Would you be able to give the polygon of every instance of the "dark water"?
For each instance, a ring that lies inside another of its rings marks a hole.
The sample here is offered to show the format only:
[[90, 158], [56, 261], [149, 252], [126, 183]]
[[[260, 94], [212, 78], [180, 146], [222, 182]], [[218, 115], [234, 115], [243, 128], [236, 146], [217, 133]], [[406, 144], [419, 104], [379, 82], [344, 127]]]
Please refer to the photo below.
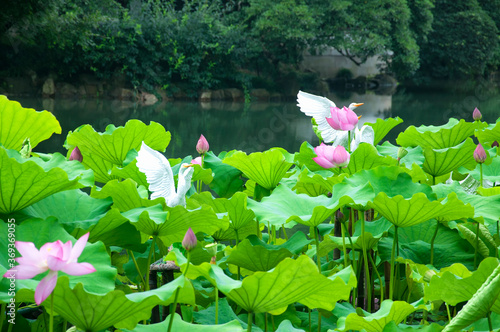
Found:
[[[310, 118], [301, 113], [295, 102], [265, 103], [253, 103], [246, 105], [242, 103], [222, 102], [201, 103], [197, 102], [169, 102], [146, 106], [126, 101], [94, 100], [65, 100], [10, 98], [20, 102], [25, 107], [52, 111], [61, 124], [63, 132], [40, 144], [34, 151], [47, 152], [66, 152], [63, 146], [67, 133], [83, 124], [90, 124], [98, 131], [104, 131], [108, 124], [123, 125], [130, 119], [139, 119], [146, 123], [153, 121], [161, 123], [172, 135], [172, 140], [166, 152], [167, 157], [183, 157], [187, 155], [196, 155], [195, 145], [201, 133], [210, 143], [210, 149], [216, 153], [236, 149], [248, 152], [260, 151], [276, 146], [282, 147], [291, 152], [297, 151], [305, 139], [315, 146], [318, 141], [311, 128]], [[472, 120], [472, 112], [475, 106], [481, 109], [484, 121], [495, 122], [500, 113], [500, 96], [493, 89], [477, 88], [466, 91], [441, 91], [431, 90], [409, 91], [400, 87], [394, 95], [360, 94], [330, 94], [326, 96], [338, 105], [347, 105], [354, 101], [366, 103], [355, 111], [362, 117], [360, 122], [374, 122], [376, 118], [401, 117], [405, 122], [391, 131], [387, 137], [393, 143], [398, 133], [410, 125], [443, 125], [452, 117]]]

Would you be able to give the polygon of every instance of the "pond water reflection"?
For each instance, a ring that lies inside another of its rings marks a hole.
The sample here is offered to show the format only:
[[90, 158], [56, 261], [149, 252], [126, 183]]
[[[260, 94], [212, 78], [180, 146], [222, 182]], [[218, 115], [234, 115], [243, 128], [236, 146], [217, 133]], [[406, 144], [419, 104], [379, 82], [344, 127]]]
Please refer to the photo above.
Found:
[[[44, 109], [52, 111], [61, 124], [64, 132], [60, 135], [55, 135], [49, 140], [40, 144], [35, 150], [45, 152], [66, 152], [63, 145], [67, 132], [89, 122], [98, 131], [104, 131], [108, 124], [123, 125], [130, 119], [139, 119], [146, 123], [153, 121], [161, 123], [173, 136], [166, 153], [170, 157], [183, 157], [187, 155], [196, 155], [195, 144], [202, 133], [210, 143], [211, 150], [217, 153], [234, 149], [250, 152], [259, 151], [276, 146], [282, 147], [291, 152], [298, 151], [302, 142], [306, 140], [316, 146], [318, 141], [312, 130], [310, 119], [299, 111], [295, 101], [245, 104], [229, 102], [168, 102], [146, 107], [129, 101], [91, 100], [66, 100], [11, 98], [20, 102], [24, 106], [40, 110]], [[326, 96], [338, 105], [347, 105], [352, 102], [361, 102], [365, 104], [355, 111], [362, 116], [360, 123], [373, 122], [378, 118], [401, 117], [405, 122], [390, 132], [387, 138], [393, 143], [398, 133], [410, 125], [444, 125], [450, 117], [462, 118], [471, 121], [474, 107], [478, 107], [482, 113], [485, 121], [494, 122], [499, 115], [500, 97], [490, 91], [486, 94], [477, 91], [465, 92], [421, 91], [408, 91], [400, 87], [395, 95], [359, 94], [354, 93], [338, 95], [333, 93]]]

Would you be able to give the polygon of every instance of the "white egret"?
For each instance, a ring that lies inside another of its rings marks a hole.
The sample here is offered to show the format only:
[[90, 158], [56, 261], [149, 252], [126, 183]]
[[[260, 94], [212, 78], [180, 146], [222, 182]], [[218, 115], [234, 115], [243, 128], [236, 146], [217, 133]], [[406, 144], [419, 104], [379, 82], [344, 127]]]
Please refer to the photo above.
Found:
[[136, 158], [139, 170], [146, 175], [147, 181], [149, 184], [149, 191], [152, 191], [151, 199], [155, 199], [159, 197], [164, 197], [167, 206], [172, 207], [179, 205], [186, 206], [186, 201], [185, 196], [191, 185], [191, 180], [194, 170], [192, 166], [185, 163], [181, 165], [178, 176], [177, 192], [176, 189], [172, 169], [167, 158], [159, 152], [152, 149], [143, 142]]
[[[326, 118], [331, 116], [331, 107], [336, 107], [335, 103], [326, 98], [299, 91], [297, 97], [298, 105], [301, 111], [307, 115], [313, 117], [318, 127], [322, 138], [325, 143], [332, 143], [332, 145], [340, 145], [347, 146], [348, 138], [348, 132], [333, 129], [327, 122]], [[355, 137], [350, 145], [355, 147], [350, 149], [354, 151], [357, 146], [362, 142], [373, 144], [374, 133], [372, 126], [363, 126], [361, 130], [355, 129]], [[362, 103], [350, 103], [349, 108], [353, 110], [364, 104]]]

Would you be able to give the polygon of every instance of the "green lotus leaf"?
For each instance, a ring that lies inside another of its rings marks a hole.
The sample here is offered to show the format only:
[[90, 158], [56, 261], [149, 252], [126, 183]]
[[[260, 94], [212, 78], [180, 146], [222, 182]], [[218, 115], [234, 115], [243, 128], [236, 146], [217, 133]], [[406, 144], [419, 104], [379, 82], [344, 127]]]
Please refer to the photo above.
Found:
[[[223, 324], [213, 325], [209, 325], [191, 324], [185, 321], [177, 314], [175, 314], [172, 326], [172, 331], [187, 332], [187, 331], [200, 332], [243, 332], [247, 329], [243, 329], [241, 324], [236, 320], [231, 321]], [[132, 330], [123, 330], [121, 331], [140, 332], [148, 332], [163, 331], [167, 331], [169, 326], [170, 320], [170, 315], [162, 322], [157, 324], [145, 325], [138, 325]]]
[[373, 145], [377, 145], [387, 134], [392, 129], [399, 124], [403, 122], [402, 118], [397, 117], [396, 118], [392, 118], [382, 119], [378, 118], [375, 123], [364, 123], [367, 125], [372, 127], [374, 131], [375, 135], [374, 141]]
[[[112, 199], [99, 199], [93, 198], [79, 189], [75, 189], [57, 193], [50, 196], [22, 210], [21, 213], [36, 218], [45, 219], [51, 216], [55, 217], [64, 228], [70, 233], [76, 228], [80, 228], [86, 230], [91, 226], [96, 224], [106, 213], [112, 203]], [[64, 209], [58, 208], [64, 205]]]
[[[219, 298], [218, 307], [218, 324], [225, 324], [234, 321], [238, 321], [242, 327], [246, 329], [248, 325], [236, 315], [225, 297], [221, 297], [223, 298]], [[221, 326], [219, 325], [215, 325], [215, 304], [213, 301], [210, 306], [206, 309], [198, 311], [193, 313], [194, 322], [203, 326]]]
[[348, 330], [372, 332], [380, 332], [384, 330], [385, 326], [392, 322], [399, 324], [410, 314], [416, 310], [414, 306], [404, 301], [400, 301], [384, 300], [381, 304], [379, 310], [375, 313], [371, 314], [367, 314], [363, 317], [354, 312], [345, 317], [340, 317], [337, 323], [337, 327], [336, 331], [348, 331]]
[[476, 131], [475, 135], [478, 139], [478, 141], [482, 144], [491, 144], [495, 141], [500, 142], [500, 121], [496, 120], [498, 121], [494, 124], [490, 124], [486, 129]]
[[[366, 248], [370, 249], [374, 249], [380, 240], [382, 238], [387, 236], [388, 232], [392, 225], [389, 221], [384, 218], [379, 219], [371, 222], [365, 222], [365, 238], [364, 243], [366, 244]], [[335, 248], [343, 249], [343, 242], [341, 237], [330, 236], [329, 236], [324, 239], [320, 245], [319, 255], [324, 256], [330, 251]], [[355, 250], [362, 250], [363, 238], [361, 235], [361, 226], [359, 220], [355, 225], [355, 231], [351, 238]], [[352, 249], [350, 242], [346, 238], [345, 243], [347, 248]]]
[[7, 149], [21, 150], [23, 142], [26, 138], [30, 138], [30, 143], [32, 148], [36, 147], [40, 142], [49, 138], [54, 133], [61, 134], [61, 128], [59, 123], [53, 114], [47, 111], [39, 112], [29, 108], [23, 108], [19, 102], [9, 100], [6, 96], [0, 94], [0, 143]]
[[210, 188], [220, 197], [228, 198], [241, 189], [243, 185], [243, 181], [239, 177], [243, 173], [236, 168], [229, 165], [223, 163], [221, 159], [220, 159], [211, 152], [206, 152], [204, 159], [204, 167], [212, 170], [213, 174], [213, 179], [210, 184]]
[[469, 138], [461, 144], [452, 147], [440, 149], [433, 149], [429, 147], [424, 149], [425, 163], [424, 161], [423, 167], [424, 171], [433, 176], [436, 177], [447, 174], [452, 171], [462, 166], [466, 167], [475, 164], [473, 153], [476, 147], [471, 138]]
[[145, 174], [141, 172], [136, 165], [137, 161], [138, 160], [134, 160], [128, 164], [124, 167], [120, 167], [117, 165], [113, 165], [110, 173], [111, 177], [118, 177], [122, 179], [131, 179], [139, 185], [141, 185], [148, 189], [149, 185]]
[[299, 174], [297, 178], [293, 183], [292, 189], [294, 190], [299, 194], [306, 194], [312, 197], [320, 196], [321, 195], [331, 193], [333, 185], [341, 182], [348, 174], [333, 175], [333, 177], [329, 171], [323, 171], [315, 173], [311, 173], [305, 166], [304, 168]]
[[116, 127], [109, 125], [104, 133], [98, 133], [89, 125], [85, 125], [68, 134], [66, 148], [71, 151], [77, 145], [83, 155], [83, 164], [94, 170], [96, 176], [96, 180], [103, 183], [117, 178], [119, 176], [109, 174], [115, 164], [121, 167], [126, 166], [125, 161], [130, 159], [128, 156], [129, 152], [133, 149], [138, 151], [143, 141], [150, 147], [155, 150], [164, 151], [170, 141], [171, 134], [165, 131], [164, 127], [156, 122], [151, 122], [149, 126], [138, 120], [129, 120], [124, 127]]
[[44, 161], [39, 158], [34, 157], [27, 159], [22, 158], [18, 152], [14, 150], [6, 150], [0, 147], [0, 214], [8, 214], [20, 210], [53, 194], [61, 191], [79, 188], [89, 185], [93, 182], [91, 171], [85, 170], [81, 164], [75, 161], [69, 163], [61, 154], [54, 154], [48, 161]]
[[196, 210], [190, 211], [181, 206], [177, 206], [164, 211], [161, 203], [150, 207], [143, 207], [130, 210], [121, 214], [126, 218], [140, 231], [144, 234], [143, 239], [143, 243], [150, 236], [158, 236], [165, 246], [167, 246], [173, 243], [182, 241], [188, 228], [191, 227], [194, 232], [203, 232], [210, 235], [222, 228], [228, 228], [227, 221], [220, 220], [210, 207], [204, 206]]
[[458, 224], [457, 227], [461, 234], [477, 251], [480, 254], [484, 257], [488, 257], [490, 254], [490, 250], [488, 246], [489, 243], [492, 249], [491, 252], [494, 256], [497, 249], [497, 246], [490, 234], [488, 229], [483, 225], [479, 224], [480, 230], [476, 241], [477, 227], [471, 223], [467, 223], [463, 224]]
[[152, 308], [158, 304], [167, 305], [174, 302], [176, 290], [180, 289], [178, 300], [181, 303], [194, 304], [194, 292], [191, 283], [182, 276], [175, 280], [157, 289], [151, 291], [139, 293], [126, 294], [119, 290], [114, 290], [104, 295], [97, 295], [85, 291], [82, 284], [77, 284], [72, 290], [68, 283], [68, 279], [63, 277], [58, 280], [58, 284], [54, 291], [54, 311], [60, 315], [69, 322], [78, 328], [85, 331], [100, 331], [113, 326], [120, 328], [133, 329], [139, 321], [148, 319], [150, 317]]
[[[422, 148], [419, 146], [411, 148], [410, 146], [404, 149], [409, 153], [402, 158], [401, 157], [400, 164], [405, 165], [410, 166], [414, 164], [423, 165], [425, 159]], [[394, 145], [387, 141], [380, 145], [376, 146], [377, 150], [381, 155], [386, 156], [390, 156], [397, 159], [397, 155], [398, 153], [399, 147]]]
[[399, 324], [399, 325], [394, 322], [389, 322], [384, 328], [381, 332], [410, 332], [414, 331], [431, 332], [438, 332], [442, 331], [443, 328], [444, 327], [436, 323], [433, 323], [429, 325], [419, 325], [417, 326], [413, 325]]
[[[496, 271], [499, 265], [497, 258], [490, 257], [483, 260], [480, 264], [477, 270], [471, 273], [461, 264], [454, 264], [457, 266], [446, 269], [441, 269], [441, 272], [431, 278], [430, 283], [424, 287], [425, 296], [423, 300], [430, 301], [441, 300], [451, 305], [455, 305], [461, 302], [470, 301], [491, 275]], [[492, 304], [488, 303], [488, 308], [498, 314], [500, 311], [500, 301], [497, 297], [500, 286], [494, 286], [490, 295], [494, 298]]]
[[485, 196], [471, 195], [464, 191], [462, 187], [458, 183], [454, 182], [453, 184], [449, 185], [440, 184], [436, 186], [433, 186], [433, 190], [439, 197], [443, 197], [451, 193], [456, 193], [458, 199], [465, 203], [473, 206], [474, 210], [474, 214], [473, 219], [479, 222], [489, 224], [495, 224], [500, 216], [500, 196], [497, 195], [493, 196]]
[[[494, 182], [500, 181], [500, 157], [495, 157], [491, 159], [491, 163], [487, 164], [487, 163], [482, 164], [483, 180], [488, 180]], [[480, 172], [480, 164], [476, 164], [476, 168], [470, 171], [462, 167], [458, 171], [463, 174], [469, 174], [476, 180], [480, 181], [481, 177]]]
[[482, 196], [486, 196], [489, 197], [497, 195], [500, 195], [500, 186], [496, 186], [498, 187], [487, 188], [483, 188], [481, 187], [477, 189], [477, 193]]
[[279, 328], [275, 331], [278, 332], [301, 332], [304, 330], [295, 328], [289, 320], [283, 320], [278, 327]]
[[258, 313], [269, 312], [285, 308], [290, 304], [298, 301], [310, 308], [321, 308], [327, 310], [332, 310], [338, 300], [347, 300], [352, 287], [345, 284], [341, 277], [331, 280], [318, 273], [317, 265], [308, 257], [303, 255], [296, 259], [286, 258], [277, 265], [275, 269], [269, 272], [257, 272], [241, 281], [234, 280], [224, 274], [223, 270], [213, 264], [210, 273], [211, 278], [225, 295], [249, 312]]
[[463, 119], [459, 121], [454, 118], [450, 118], [447, 124], [440, 126], [422, 126], [418, 127], [412, 126], [408, 127], [405, 131], [399, 134], [396, 140], [397, 144], [406, 147], [413, 147], [420, 146], [425, 149], [427, 148], [434, 149], [443, 149], [456, 146], [474, 134], [474, 132], [478, 126], [476, 123], [467, 122]]
[[[69, 276], [72, 287], [78, 283], [82, 283], [87, 291], [99, 294], [105, 294], [115, 288], [115, 283], [116, 269], [110, 266], [110, 259], [105, 247], [102, 243], [87, 243], [82, 253], [78, 258], [78, 262], [87, 262], [93, 265], [97, 271], [90, 274], [79, 276]], [[39, 249], [45, 243], [60, 240], [63, 242], [72, 241], [73, 245], [77, 241], [71, 236], [59, 225], [55, 219], [50, 218], [45, 220], [37, 219], [24, 220], [22, 224], [16, 226], [16, 241], [31, 242]], [[16, 280], [16, 300], [20, 302], [34, 302], [34, 292], [39, 282], [48, 273], [43, 273], [31, 279], [20, 279]], [[6, 303], [12, 296], [8, 296], [9, 286], [8, 280], [2, 276], [0, 282], [0, 301]], [[8, 255], [0, 255], [0, 266], [6, 270], [11, 267], [8, 261]], [[8, 240], [5, 235], [0, 242], [0, 249], [7, 253]], [[0, 223], [0, 228], [3, 234], [7, 234], [7, 223]], [[65, 273], [59, 271], [59, 276], [65, 276]]]
[[318, 157], [314, 151], [314, 147], [306, 141], [302, 143], [298, 154], [297, 152], [294, 157], [294, 163], [301, 168], [306, 167], [312, 171], [321, 171], [326, 170], [317, 164], [312, 158]]
[[105, 199], [106, 198], [111, 197], [113, 201], [113, 207], [117, 208], [122, 212], [130, 210], [135, 208], [152, 206], [160, 203], [164, 204], [164, 198], [160, 197], [152, 201], [148, 199], [148, 193], [144, 191], [145, 192], [140, 193], [136, 183], [132, 179], [127, 179], [124, 181], [112, 180], [105, 184], [104, 187], [99, 190], [95, 188], [92, 188], [91, 196], [95, 198]]
[[253, 235], [244, 240], [239, 243], [226, 260], [227, 263], [236, 265], [251, 271], [267, 271], [273, 268], [284, 259], [300, 253], [302, 249], [312, 241], [307, 239], [305, 235], [301, 232], [297, 232], [282, 245], [270, 245], [262, 241], [257, 236]]
[[269, 197], [264, 197], [260, 203], [252, 200], [248, 200], [248, 205], [250, 209], [254, 211], [259, 222], [269, 222], [270, 225], [280, 226], [285, 223], [293, 221], [309, 226], [317, 226], [331, 216], [338, 207], [336, 204], [332, 204], [332, 200], [324, 196], [313, 197], [303, 194], [296, 194], [286, 186], [280, 185], [273, 192]]
[[287, 161], [287, 158], [280, 149], [275, 148], [264, 152], [256, 152], [249, 155], [241, 151], [236, 151], [227, 156], [223, 159], [223, 163], [227, 164], [234, 167], [243, 172], [246, 177], [254, 181], [266, 189], [271, 190], [275, 188], [288, 170], [293, 164]]
[[447, 199], [441, 202], [437, 201], [430, 201], [424, 193], [416, 193], [411, 198], [407, 199], [400, 195], [393, 197], [389, 197], [385, 192], [380, 192], [373, 201], [367, 204], [374, 209], [398, 227], [406, 227], [418, 224], [434, 218], [441, 218], [447, 220], [451, 220], [463, 218], [469, 218], [473, 216], [474, 210], [470, 204], [466, 205], [457, 198], [456, 194], [450, 194]]
[[351, 155], [349, 164], [345, 171], [349, 174], [353, 174], [362, 170], [366, 170], [374, 168], [378, 166], [393, 166], [397, 165], [397, 160], [389, 156], [382, 156], [378, 154], [377, 150], [372, 144], [362, 143]]

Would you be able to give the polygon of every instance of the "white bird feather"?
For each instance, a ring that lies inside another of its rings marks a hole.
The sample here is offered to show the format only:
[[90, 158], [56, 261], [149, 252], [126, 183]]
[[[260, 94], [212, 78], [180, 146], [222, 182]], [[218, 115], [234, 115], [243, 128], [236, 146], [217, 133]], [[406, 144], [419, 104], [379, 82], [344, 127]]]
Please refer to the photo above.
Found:
[[167, 206], [172, 207], [179, 205], [186, 205], [185, 195], [191, 186], [191, 180], [194, 170], [186, 164], [182, 164], [178, 176], [178, 184], [176, 192], [173, 172], [167, 158], [159, 152], [152, 149], [143, 142], [136, 158], [139, 170], [146, 175], [147, 181], [149, 185], [149, 191], [152, 191], [151, 200], [164, 196]]

